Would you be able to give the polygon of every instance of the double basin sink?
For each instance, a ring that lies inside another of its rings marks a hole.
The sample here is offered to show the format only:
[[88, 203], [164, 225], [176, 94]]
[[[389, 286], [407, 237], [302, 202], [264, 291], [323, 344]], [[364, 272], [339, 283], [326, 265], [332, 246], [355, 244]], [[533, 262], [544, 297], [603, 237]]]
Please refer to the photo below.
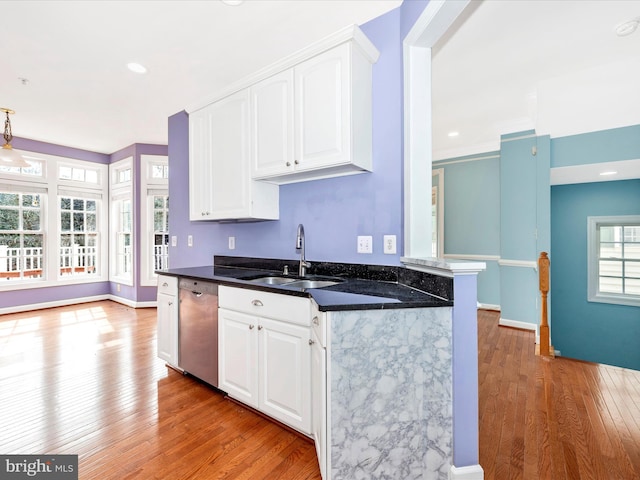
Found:
[[248, 279], [249, 282], [270, 285], [274, 285], [290, 287], [304, 289], [329, 287], [343, 282], [345, 280], [323, 277], [312, 277], [306, 278], [271, 275]]

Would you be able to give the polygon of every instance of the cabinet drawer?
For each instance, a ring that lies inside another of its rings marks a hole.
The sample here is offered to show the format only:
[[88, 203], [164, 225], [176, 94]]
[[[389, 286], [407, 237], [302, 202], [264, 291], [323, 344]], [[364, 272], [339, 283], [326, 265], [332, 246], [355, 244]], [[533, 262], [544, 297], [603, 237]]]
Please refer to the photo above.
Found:
[[219, 303], [220, 307], [250, 314], [262, 317], [272, 318], [309, 327], [310, 323], [311, 299], [248, 289], [235, 288], [226, 286], [220, 286], [219, 291]]
[[158, 282], [157, 293], [163, 293], [176, 296], [178, 292], [178, 277], [169, 276], [163, 275], [158, 275]]

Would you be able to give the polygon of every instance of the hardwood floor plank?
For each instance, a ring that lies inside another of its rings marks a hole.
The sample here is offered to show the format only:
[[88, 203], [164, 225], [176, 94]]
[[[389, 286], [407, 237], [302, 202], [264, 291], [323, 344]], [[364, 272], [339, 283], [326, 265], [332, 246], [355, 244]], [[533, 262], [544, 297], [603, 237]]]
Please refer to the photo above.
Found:
[[[313, 443], [247, 409], [200, 382], [166, 367], [155, 355], [156, 309], [135, 309], [106, 301], [2, 316], [0, 324], [0, 453], [56, 453], [79, 454], [81, 480], [181, 480], [238, 479], [319, 480], [320, 474]], [[478, 311], [478, 329], [480, 462], [487, 480], [519, 479], [554, 480], [577, 478], [583, 480], [640, 479], [640, 372], [562, 358], [550, 359], [534, 356], [534, 332], [498, 326], [498, 312]]]

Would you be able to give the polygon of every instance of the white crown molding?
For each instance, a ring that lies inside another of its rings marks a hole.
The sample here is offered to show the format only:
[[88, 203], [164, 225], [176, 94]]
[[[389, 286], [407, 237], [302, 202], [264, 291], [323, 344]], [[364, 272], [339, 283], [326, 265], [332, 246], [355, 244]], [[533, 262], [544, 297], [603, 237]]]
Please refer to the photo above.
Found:
[[184, 108], [187, 113], [191, 113], [227, 96], [249, 87], [269, 77], [291, 68], [302, 62], [344, 43], [351, 41], [372, 64], [377, 62], [380, 54], [376, 47], [366, 36], [357, 25], [350, 25], [329, 36], [290, 55], [260, 70], [197, 102], [191, 103]]

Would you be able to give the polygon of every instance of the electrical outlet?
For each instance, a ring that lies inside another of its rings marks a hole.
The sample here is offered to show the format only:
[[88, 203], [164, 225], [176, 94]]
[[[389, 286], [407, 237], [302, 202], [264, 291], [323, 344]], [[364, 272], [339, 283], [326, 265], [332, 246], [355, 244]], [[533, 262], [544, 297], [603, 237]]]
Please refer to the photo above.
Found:
[[235, 248], [235, 237], [233, 236], [229, 236], [228, 239], [228, 247], [230, 250], [234, 250]]
[[383, 235], [384, 254], [395, 254], [397, 253], [396, 244], [396, 235]]
[[116, 291], [119, 292], [121, 291], [121, 286], [120, 284], [116, 284]]
[[173, 247], [177, 247], [177, 236], [171, 236], [171, 246]]
[[372, 253], [372, 240], [373, 242], [372, 236], [358, 236], [357, 239], [357, 253]]
[[188, 235], [187, 241], [188, 247], [192, 247], [193, 245], [193, 237], [192, 235]]

